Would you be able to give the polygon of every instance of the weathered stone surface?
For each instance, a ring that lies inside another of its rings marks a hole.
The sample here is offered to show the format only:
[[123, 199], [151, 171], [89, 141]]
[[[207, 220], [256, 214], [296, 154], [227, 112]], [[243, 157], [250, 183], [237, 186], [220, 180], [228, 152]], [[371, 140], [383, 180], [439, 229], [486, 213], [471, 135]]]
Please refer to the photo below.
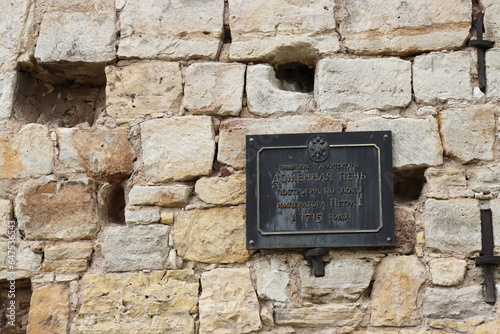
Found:
[[59, 150], [59, 154], [58, 158], [65, 168], [75, 169], [84, 168], [88, 176], [100, 180], [113, 182], [117, 182], [122, 179], [131, 175], [133, 171], [133, 164], [135, 157], [135, 153], [128, 139], [128, 130], [124, 129], [95, 128], [89, 129], [65, 128], [59, 128], [57, 131]]
[[270, 65], [262, 64], [248, 66], [247, 73], [247, 82], [246, 87], [248, 108], [250, 112], [256, 115], [266, 117], [278, 112], [295, 113], [303, 113], [307, 111], [308, 104], [312, 97], [311, 94], [284, 90], [279, 80], [276, 78], [274, 70]]
[[223, 205], [236, 205], [245, 203], [246, 189], [246, 178], [245, 174], [234, 174], [227, 177], [205, 177], [200, 179], [196, 182], [195, 189], [196, 194], [198, 195], [200, 199], [207, 203]]
[[214, 208], [203, 210], [193, 210], [180, 212], [175, 216], [174, 225], [174, 244], [179, 256], [187, 260], [197, 261], [211, 263], [245, 263], [249, 256], [249, 252], [246, 250], [245, 231], [245, 206], [238, 206], [236, 207], [226, 207]]
[[496, 42], [500, 41], [500, 23], [498, 20], [500, 13], [500, 4], [494, 0], [481, 0], [481, 5], [485, 7], [484, 13], [485, 13], [484, 17], [484, 21], [485, 31], [484, 39], [489, 40]]
[[336, 4], [334, 0], [322, 0], [308, 3], [294, 1], [278, 0], [273, 2], [262, 0], [253, 1], [229, 0], [229, 24], [231, 31], [232, 42], [230, 49], [230, 58], [234, 60], [241, 60], [248, 61], [255, 60], [273, 63], [300, 62], [313, 65], [320, 57], [338, 52], [339, 48], [338, 36], [334, 30], [336, 25], [333, 12]]
[[9, 225], [10, 227], [9, 222], [10, 222], [12, 218], [13, 208], [11, 201], [4, 199], [0, 199], [0, 237], [8, 237]]
[[130, 205], [154, 205], [164, 207], [182, 207], [187, 204], [193, 188], [191, 186], [181, 185], [174, 185], [170, 186], [134, 186], [129, 193], [128, 197]]
[[437, 259], [434, 259], [429, 262], [429, 266], [433, 285], [446, 286], [455, 286], [460, 284], [464, 280], [466, 271], [466, 261], [458, 259], [450, 258], [441, 258]]
[[343, 259], [334, 259], [325, 266], [325, 277], [316, 277], [311, 274], [311, 268], [303, 265], [300, 269], [300, 275], [302, 283], [302, 297], [307, 300], [317, 303], [328, 303], [334, 301], [340, 302], [351, 301], [356, 301], [364, 291], [368, 288], [374, 273], [374, 264], [368, 260], [358, 259], [347, 258]]
[[30, 0], [22, 0], [14, 2], [16, 3], [3, 6], [0, 12], [0, 45], [2, 45], [0, 52], [0, 66], [2, 63], [15, 61], [18, 55], [23, 29], [26, 23], [32, 1]]
[[495, 310], [494, 306], [492, 306], [484, 302], [483, 294], [481, 285], [475, 285], [462, 288], [429, 288], [425, 290], [423, 297], [423, 305], [422, 312], [423, 316], [430, 318], [436, 318], [463, 319], [478, 316], [492, 316]]
[[218, 161], [224, 164], [230, 165], [238, 169], [244, 168], [246, 164], [245, 151], [245, 135], [256, 134], [300, 133], [321, 132], [338, 132], [342, 131], [342, 125], [341, 121], [329, 116], [312, 115], [308, 116], [302, 115], [284, 117], [277, 119], [236, 119], [226, 120], [221, 122], [219, 139], [218, 156]]
[[472, 100], [471, 67], [471, 56], [470, 52], [453, 52], [451, 53], [433, 53], [417, 56], [414, 61], [413, 66], [413, 86], [416, 102], [421, 103], [435, 104], [441, 102], [445, 102], [452, 99], [470, 101]]
[[127, 0], [120, 14], [121, 28], [121, 34], [119, 42], [118, 54], [120, 58], [156, 58], [177, 60], [178, 59], [194, 58], [215, 59], [220, 45], [223, 31], [223, 16], [224, 2], [220, 0], [209, 0], [201, 2], [186, 2], [182, 0], [163, 1], [155, 0]]
[[438, 3], [431, 0], [404, 2], [397, 0], [376, 0], [369, 3], [362, 0], [347, 1], [347, 11], [349, 16], [346, 28], [342, 34], [345, 39], [347, 49], [358, 54], [383, 54], [402, 55], [413, 54], [425, 51], [460, 48], [469, 35], [472, 8], [470, 1], [462, 0], [445, 0]]
[[285, 302], [289, 300], [287, 289], [290, 279], [286, 264], [282, 259], [274, 257], [268, 260], [264, 259], [256, 262], [254, 266], [257, 280], [257, 294], [262, 299], [269, 299], [277, 301]]
[[[17, 239], [16, 243], [16, 247], [13, 251], [12, 246], [8, 241], [0, 241], [0, 270], [7, 270], [0, 274], [0, 278], [1, 280], [4, 273], [14, 273], [29, 277], [30, 275], [39, 271], [41, 267], [42, 255], [34, 253], [30, 248], [28, 243]], [[14, 270], [10, 269], [13, 264]], [[14, 265], [11, 261], [15, 260]]]
[[179, 110], [182, 98], [182, 77], [179, 64], [174, 62], [156, 61], [144, 61], [135, 63], [121, 62], [116, 66], [109, 66], [105, 68], [107, 81], [106, 92], [107, 114], [113, 117], [122, 117], [133, 114], [173, 113]]
[[498, 331], [500, 327], [500, 320], [495, 320], [497, 321], [492, 321], [485, 324], [479, 326], [474, 330], [474, 334], [488, 334], [495, 333], [495, 331]]
[[242, 101], [245, 82], [245, 65], [236, 63], [229, 64], [225, 63], [195, 63], [186, 68], [184, 92], [183, 107], [193, 114], [200, 114], [220, 116], [238, 116], [242, 108]]
[[490, 201], [490, 207], [492, 211], [493, 220], [493, 226], [494, 242], [495, 246], [499, 246], [500, 244], [500, 219], [497, 219], [497, 217], [500, 217], [500, 199], [495, 199]]
[[211, 333], [247, 333], [261, 329], [261, 325], [259, 303], [251, 282], [250, 273], [248, 268], [219, 268], [203, 274], [201, 279], [202, 289], [202, 293], [199, 301], [200, 323], [200, 334]]
[[13, 104], [15, 88], [17, 83], [17, 77], [14, 65], [7, 67], [8, 66], [3, 67], [0, 61], [0, 115], [0, 119], [7, 118], [11, 116]]
[[62, 273], [63, 272], [86, 272], [93, 250], [93, 245], [90, 243], [74, 243], [72, 244], [68, 244], [51, 246], [44, 248], [44, 255], [43, 270], [45, 271]]
[[402, 169], [409, 168], [433, 166], [439, 165], [443, 163], [443, 152], [439, 135], [437, 122], [434, 118], [430, 116], [424, 119], [410, 119], [406, 118], [388, 119], [379, 117], [365, 119], [348, 123], [347, 127], [347, 131], [392, 131], [393, 149], [393, 167]]
[[52, 182], [27, 188], [16, 197], [16, 215], [18, 219], [19, 228], [24, 231], [27, 240], [64, 240], [69, 241], [73, 240], [94, 238], [99, 230], [95, 189], [95, 184], [86, 179], [76, 181]]
[[149, 208], [130, 210], [125, 210], [125, 221], [128, 226], [141, 225], [150, 224], [160, 222], [161, 218], [160, 209], [155, 207], [156, 208]]
[[500, 166], [496, 165], [492, 165], [490, 166], [482, 166], [479, 168], [472, 168], [467, 170], [468, 185], [473, 191], [478, 192], [482, 192], [487, 193], [492, 192], [496, 192], [500, 191]]
[[210, 174], [215, 153], [214, 131], [210, 116], [185, 116], [183, 117], [174, 117], [167, 119], [156, 119], [141, 123], [141, 131], [144, 167], [144, 175], [148, 181], [157, 182], [176, 180], [187, 180], [200, 176]]
[[165, 261], [168, 255], [169, 248], [168, 243], [170, 227], [165, 225], [150, 225], [148, 226], [122, 227], [110, 227], [107, 232], [103, 247], [103, 254], [109, 270], [119, 272], [137, 270], [144, 270], [163, 269]]
[[43, 333], [66, 334], [69, 318], [69, 292], [64, 286], [55, 284], [50, 284], [34, 290], [31, 297], [29, 316], [29, 320], [27, 330], [30, 333]]
[[427, 168], [424, 174], [426, 179], [427, 184], [426, 197], [429, 197], [441, 199], [446, 199], [450, 196], [450, 192], [454, 189], [459, 189], [463, 190], [466, 186], [466, 175], [464, 170], [451, 169], [431, 168]]
[[357, 326], [365, 315], [358, 309], [357, 304], [347, 303], [342, 303], [340, 304], [330, 304], [312, 307], [296, 308], [275, 308], [275, 321], [277, 325], [284, 326], [311, 327], [334, 326], [340, 327], [343, 326]]
[[460, 199], [442, 200], [428, 199], [425, 204], [425, 214], [424, 218], [426, 243], [427, 247], [434, 248], [443, 251], [466, 253], [477, 251], [481, 249], [480, 214], [477, 200], [471, 199]]
[[486, 73], [488, 73], [487, 82], [486, 95], [488, 100], [495, 99], [493, 100], [500, 99], [500, 49], [496, 49], [487, 50], [486, 55]]
[[417, 307], [417, 298], [420, 287], [425, 280], [425, 267], [420, 261], [417, 256], [401, 256], [397, 257], [388, 257], [382, 260], [377, 268], [376, 277], [371, 296], [372, 300], [372, 311], [371, 322], [373, 326], [394, 326], [398, 327], [413, 326], [419, 324], [421, 319]]
[[329, 58], [320, 60], [317, 64], [315, 86], [315, 96], [321, 111], [348, 111], [376, 109], [384, 110], [407, 106], [411, 100], [411, 62], [396, 58], [362, 59]]
[[398, 247], [398, 251], [404, 254], [410, 254], [413, 250], [415, 246], [416, 240], [415, 225], [415, 209], [413, 208], [402, 206], [394, 206], [394, 215], [396, 231], [396, 246]]
[[171, 270], [169, 271], [156, 271], [149, 273], [135, 273], [87, 275], [83, 276], [82, 304], [78, 311], [71, 328], [71, 334], [103, 334], [107, 333], [116, 334], [127, 334], [140, 333], [153, 334], [172, 333], [195, 334], [194, 318], [197, 312], [197, 307], [199, 284], [198, 277], [190, 270]]

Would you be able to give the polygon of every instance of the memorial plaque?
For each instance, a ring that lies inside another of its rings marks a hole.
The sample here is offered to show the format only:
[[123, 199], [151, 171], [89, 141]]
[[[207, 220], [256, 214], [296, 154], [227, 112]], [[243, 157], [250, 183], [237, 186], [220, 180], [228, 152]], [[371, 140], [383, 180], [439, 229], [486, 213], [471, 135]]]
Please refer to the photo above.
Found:
[[251, 135], [246, 137], [247, 176], [247, 249], [298, 248], [371, 246], [395, 246], [394, 210], [393, 201], [391, 132], [387, 131], [368, 132], [261, 135]]

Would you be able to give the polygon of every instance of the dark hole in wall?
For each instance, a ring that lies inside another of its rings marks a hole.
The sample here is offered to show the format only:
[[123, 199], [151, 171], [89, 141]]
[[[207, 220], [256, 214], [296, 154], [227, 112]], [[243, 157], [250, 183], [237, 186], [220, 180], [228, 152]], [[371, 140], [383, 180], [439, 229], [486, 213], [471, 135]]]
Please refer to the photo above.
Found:
[[426, 168], [420, 168], [418, 169], [412, 169], [399, 171], [395, 171], [393, 175], [394, 192], [395, 198], [404, 201], [410, 201], [415, 200], [419, 198], [424, 185], [426, 181], [424, 174]]
[[125, 193], [122, 183], [106, 184], [101, 190], [102, 206], [102, 215], [109, 223], [120, 224], [122, 225], [125, 224]]
[[[15, 280], [15, 299], [10, 298], [12, 291], [10, 287], [11, 285], [9, 281], [0, 281], [0, 333], [5, 334], [25, 334], [27, 327], [31, 296], [31, 283], [29, 279]], [[11, 300], [15, 300], [15, 316], [14, 327], [8, 322], [12, 320], [9, 318], [10, 312], [8, 308], [11, 304]]]
[[307, 93], [313, 92], [314, 88], [314, 81], [315, 73], [314, 69], [306, 65], [301, 63], [295, 62], [296, 63], [291, 63], [276, 65], [275, 70], [275, 74], [277, 79], [281, 81], [282, 85], [281, 89], [291, 91]]

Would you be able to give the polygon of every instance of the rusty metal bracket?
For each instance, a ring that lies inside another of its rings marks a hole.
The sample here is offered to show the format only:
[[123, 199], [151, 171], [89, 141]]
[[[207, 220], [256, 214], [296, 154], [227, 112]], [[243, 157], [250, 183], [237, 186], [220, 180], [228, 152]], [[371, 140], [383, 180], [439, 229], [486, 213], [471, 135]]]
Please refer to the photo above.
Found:
[[484, 94], [486, 90], [485, 55], [485, 51], [493, 46], [494, 42], [485, 40], [483, 40], [484, 26], [484, 13], [480, 12], [476, 14], [475, 23], [474, 23], [476, 31], [476, 40], [469, 40], [469, 46], [476, 47], [477, 49], [478, 74], [479, 88]]
[[323, 256], [327, 255], [329, 251], [328, 250], [327, 248], [314, 248], [307, 250], [305, 253], [305, 259], [309, 261], [311, 264], [312, 270], [315, 277], [324, 277], [325, 275], [325, 270], [323, 260]]

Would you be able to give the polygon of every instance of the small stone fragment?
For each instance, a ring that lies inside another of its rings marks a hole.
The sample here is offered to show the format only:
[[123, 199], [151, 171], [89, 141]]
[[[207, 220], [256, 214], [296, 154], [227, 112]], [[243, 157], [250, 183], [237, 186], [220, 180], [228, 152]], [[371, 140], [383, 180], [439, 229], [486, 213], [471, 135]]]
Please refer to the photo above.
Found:
[[460, 284], [464, 280], [466, 271], [466, 261], [457, 259], [449, 258], [442, 258], [440, 259], [434, 259], [429, 262], [429, 266], [433, 284], [441, 286], [455, 286]]
[[201, 200], [207, 203], [222, 205], [236, 205], [245, 203], [246, 197], [246, 178], [245, 174], [234, 174], [227, 177], [207, 177], [201, 178], [196, 182], [195, 191]]
[[474, 334], [492, 334], [496, 332], [500, 327], [500, 320], [495, 320], [497, 321], [493, 321], [489, 322], [477, 327], [474, 331]]
[[161, 210], [160, 215], [161, 216], [160, 221], [162, 224], [169, 225], [173, 224], [174, 220], [174, 212], [165, 210]]
[[290, 279], [285, 262], [284, 261], [274, 257], [268, 260], [263, 260], [255, 262], [255, 271], [257, 279], [257, 292], [260, 298], [274, 300], [282, 302], [288, 301], [289, 297], [287, 291], [287, 287]]
[[14, 229], [15, 225], [13, 221], [12, 220], [13, 206], [11, 202], [11, 201], [4, 199], [0, 199], [0, 237], [8, 237], [9, 233], [8, 234], [9, 231]]

